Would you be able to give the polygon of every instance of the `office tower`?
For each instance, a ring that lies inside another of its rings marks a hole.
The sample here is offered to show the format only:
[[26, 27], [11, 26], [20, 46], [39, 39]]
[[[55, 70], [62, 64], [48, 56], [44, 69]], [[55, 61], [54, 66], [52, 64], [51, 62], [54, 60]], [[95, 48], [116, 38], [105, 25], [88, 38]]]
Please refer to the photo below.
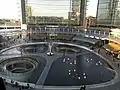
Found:
[[26, 23], [26, 18], [25, 5], [25, 0], [20, 0], [21, 8], [21, 20], [22, 18], [21, 23], [24, 24]]
[[99, 26], [110, 27], [119, 26], [120, 24], [120, 1], [116, 0], [98, 0], [97, 13], [96, 17], [97, 19], [97, 25]]
[[[71, 0], [71, 11], [69, 13], [69, 19], [71, 20], [72, 24], [77, 25], [83, 26], [85, 23], [86, 12], [87, 0]], [[32, 18], [33, 22], [36, 23], [36, 20], [34, 19], [34, 15], [36, 19], [37, 18], [41, 15], [42, 11], [42, 9], [38, 9], [43, 5], [39, 4], [36, 4], [39, 2], [35, 1], [34, 3], [29, 0], [21, 0], [22, 17], [22, 19], [23, 23], [27, 22], [25, 23], [30, 22], [30, 23], [32, 22], [28, 19], [30, 18], [30, 19]], [[44, 22], [45, 21], [41, 21], [41, 17], [49, 18], [45, 16], [43, 17], [42, 15], [37, 22], [40, 21], [40, 22]], [[60, 21], [58, 16], [57, 20], [58, 21], [54, 23], [58, 23]], [[50, 17], [54, 18], [53, 16], [50, 16], [48, 21], [49, 23], [49, 20], [52, 18]], [[32, 17], [30, 16], [33, 16], [33, 19]], [[62, 23], [63, 22], [59, 23], [62, 24]], [[56, 20], [56, 15], [55, 17]]]
[[71, 12], [70, 10], [68, 18], [71, 19], [72, 24], [74, 25], [78, 25], [83, 26], [85, 23], [86, 12], [87, 0], [72, 0], [70, 4], [71, 4]]
[[26, 5], [26, 21], [28, 22], [29, 21], [29, 17], [32, 16], [32, 10], [31, 6]]
[[21, 6], [22, 18], [22, 23], [24, 24], [28, 22], [29, 21], [29, 17], [32, 16], [32, 7], [28, 4], [28, 0], [21, 0]]
[[[34, 2], [31, 0], [21, 0], [21, 6], [22, 16], [22, 20], [23, 24], [57, 24], [58, 25], [63, 23], [64, 19], [64, 17], [60, 16], [53, 16], [55, 15], [52, 16], [48, 13], [53, 13], [51, 12], [46, 12], [50, 10], [52, 10], [48, 8], [47, 5], [48, 3], [49, 7], [53, 7], [50, 5], [52, 4], [48, 2], [44, 5], [44, 4], [40, 4], [42, 3], [38, 0], [35, 0]], [[42, 12], [47, 13], [46, 15], [41, 13], [44, 13]], [[43, 5], [44, 6], [44, 10], [43, 7]], [[58, 5], [53, 5], [56, 6]]]

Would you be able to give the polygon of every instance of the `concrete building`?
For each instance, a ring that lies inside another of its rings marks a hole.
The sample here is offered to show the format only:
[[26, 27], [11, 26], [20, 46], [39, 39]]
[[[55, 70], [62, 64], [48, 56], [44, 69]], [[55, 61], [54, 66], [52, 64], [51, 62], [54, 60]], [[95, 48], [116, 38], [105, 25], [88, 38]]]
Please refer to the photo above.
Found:
[[0, 26], [20, 26], [21, 23], [19, 18], [18, 20], [16, 19], [0, 19]]
[[99, 26], [112, 27], [116, 27], [120, 26], [120, 1], [118, 0], [98, 0], [97, 15], [96, 14], [97, 20], [97, 25]]
[[96, 17], [90, 16], [88, 17], [86, 17], [86, 26], [84, 27], [88, 28], [94, 26], [92, 27], [96, 26]]

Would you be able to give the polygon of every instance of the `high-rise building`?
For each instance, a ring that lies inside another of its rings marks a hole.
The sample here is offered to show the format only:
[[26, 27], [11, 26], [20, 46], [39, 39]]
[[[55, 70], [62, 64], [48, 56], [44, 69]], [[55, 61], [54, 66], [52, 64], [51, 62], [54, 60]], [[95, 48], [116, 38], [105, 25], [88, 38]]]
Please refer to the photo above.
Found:
[[79, 25], [83, 26], [85, 23], [86, 12], [87, 0], [72, 0], [71, 3], [71, 12], [69, 12], [69, 17], [73, 23]]
[[[87, 0], [71, 0], [71, 11], [69, 13], [69, 21], [70, 19], [72, 24], [77, 25], [84, 26], [85, 22], [86, 12], [86, 6]], [[38, 17], [42, 15], [43, 9], [43, 4], [39, 3], [41, 2], [39, 1], [38, 0], [34, 2], [31, 0], [21, 0], [22, 17], [22, 22], [24, 23], [28, 23], [30, 21], [29, 18], [29, 17], [33, 16]], [[47, 12], [49, 8], [47, 9], [46, 7], [46, 11], [43, 11], [49, 14], [45, 14], [48, 15], [50, 14], [48, 13], [50, 12]], [[58, 17], [58, 18], [62, 16], [50, 16], [51, 17]], [[49, 6], [48, 1], [46, 5], [48, 4]], [[68, 23], [67, 21], [66, 25]], [[63, 24], [62, 21], [61, 23]], [[47, 16], [45, 16], [47, 17], [49, 17]], [[40, 19], [39, 21], [41, 21]], [[51, 6], [51, 3], [50, 4]], [[55, 23], [56, 25], [56, 22]]]
[[97, 20], [97, 25], [102, 26], [112, 27], [115, 26], [120, 26], [120, 1], [118, 0], [98, 0], [97, 15], [96, 14]]
[[53, 17], [48, 16], [50, 17], [44, 16], [29, 16], [28, 19], [27, 24], [56, 24], [54, 23], [58, 24], [58, 25], [63, 23], [64, 18], [62, 17], [55, 17], [51, 16]]
[[[48, 16], [50, 15], [49, 12], [46, 11], [50, 11], [48, 9], [50, 8], [47, 8], [47, 4], [51, 7], [48, 2], [46, 3], [46, 7], [44, 10], [43, 5], [45, 8], [45, 5], [43, 4], [41, 4], [41, 2], [37, 0], [34, 1], [34, 2], [31, 0], [21, 0], [21, 6], [22, 16], [21, 14], [22, 18], [22, 24], [55, 24], [60, 25], [58, 24], [63, 24], [64, 18], [65, 17], [60, 16], [56, 16], [52, 15], [54, 16]], [[41, 12], [47, 12], [47, 13], [45, 16], [41, 14], [43, 13]], [[67, 24], [66, 22], [65, 24]]]
[[32, 16], [32, 10], [31, 6], [26, 5], [26, 21], [28, 22], [30, 16]]
[[22, 24], [24, 24], [28, 22], [30, 20], [28, 20], [31, 15], [32, 17], [32, 7], [28, 4], [28, 0], [21, 0], [21, 6], [22, 18]]

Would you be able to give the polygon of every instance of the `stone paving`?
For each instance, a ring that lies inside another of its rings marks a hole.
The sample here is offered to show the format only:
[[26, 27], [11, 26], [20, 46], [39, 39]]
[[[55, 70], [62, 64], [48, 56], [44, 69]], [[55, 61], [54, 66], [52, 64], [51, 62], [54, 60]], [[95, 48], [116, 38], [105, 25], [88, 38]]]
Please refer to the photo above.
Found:
[[[117, 66], [118, 62], [120, 64], [120, 60], [116, 59], [113, 61], [113, 57], [112, 56], [107, 54], [106, 56], [106, 50], [102, 48], [100, 49], [100, 53], [98, 53], [110, 61], [112, 65], [114, 65], [118, 70], [119, 72], [120, 68], [120, 65], [118, 68], [118, 64]], [[99, 50], [94, 50], [97, 52]]]
[[[117, 68], [118, 71], [120, 70], [120, 67], [117, 66], [115, 63], [116, 63], [116, 61], [114, 63], [112, 59], [112, 56], [109, 55], [106, 55], [105, 50], [103, 49], [100, 50], [100, 54], [109, 60], [110, 60], [111, 64], [113, 64]], [[105, 88], [104, 87], [99, 88], [99, 89], [97, 88], [98, 90], [120, 90], [120, 83], [117, 84], [115, 86], [110, 86], [111, 87], [111, 89], [107, 87], [105, 87]], [[6, 90], [15, 90], [12, 88], [11, 87], [7, 86], [9, 89]], [[94, 89], [95, 88], [87, 89], [87, 90], [96, 90], [96, 88]], [[117, 63], [120, 63], [118, 60]], [[74, 90], [78, 90], [78, 89], [74, 89]], [[41, 81], [40, 83], [42, 83]], [[63, 90], [63, 89], [60, 89]], [[97, 50], [96, 51], [97, 51]], [[11, 89], [10, 88], [11, 88]], [[103, 89], [104, 88], [104, 89]], [[106, 88], [106, 89], [105, 88]], [[16, 90], [16, 89], [15, 89]], [[33, 90], [33, 89], [32, 89]], [[42, 89], [41, 89], [42, 90]], [[52, 89], [51, 89], [52, 90]]]
[[[85, 90], [97, 90], [95, 89], [102, 90], [120, 90], [120, 86], [119, 85], [120, 83], [115, 84], [114, 86], [112, 85], [108, 87], [110, 88], [106, 87], [101, 87], [98, 89], [99, 88], [94, 88], [92, 87], [88, 89]], [[111, 64], [113, 64], [112, 59], [110, 56], [106, 56], [105, 51], [106, 50], [101, 49], [100, 54], [106, 58], [110, 60]], [[17, 90], [17, 88], [15, 89], [14, 87], [14, 89], [8, 86], [7, 85], [7, 90], [15, 90], [13, 89]], [[39, 81], [38, 79], [38, 84], [40, 83], [44, 83], [43, 82], [39, 82]], [[30, 89], [33, 90], [37, 90], [35, 89]], [[62, 90], [66, 90], [64, 89], [59, 89]], [[73, 89], [76, 90], [80, 90], [78, 89]], [[42, 89], [40, 89], [40, 90], [44, 90]], [[51, 59], [53, 60], [52, 57]], [[53, 90], [52, 88], [51, 90]], [[47, 69], [48, 69], [48, 68], [47, 67]], [[47, 75], [47, 74], [46, 73], [46, 75]], [[44, 76], [44, 75], [43, 74], [43, 76]], [[40, 76], [40, 78], [41, 78], [41, 77]], [[71, 88], [71, 90], [72, 90], [72, 89]], [[39, 89], [38, 89], [38, 90], [39, 90]]]

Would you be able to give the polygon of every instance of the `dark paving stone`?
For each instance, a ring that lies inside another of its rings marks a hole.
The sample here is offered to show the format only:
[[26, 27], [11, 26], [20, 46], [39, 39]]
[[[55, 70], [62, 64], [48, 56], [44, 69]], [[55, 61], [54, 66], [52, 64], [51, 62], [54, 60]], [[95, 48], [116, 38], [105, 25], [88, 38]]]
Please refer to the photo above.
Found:
[[34, 70], [35, 71], [31, 73], [31, 77], [28, 78], [30, 79], [26, 82], [30, 83], [34, 83], [34, 85], [37, 81], [42, 72], [45, 67], [46, 63], [46, 60], [43, 58], [39, 56], [31, 56], [29, 57], [36, 59], [37, 61], [38, 59], [40, 63], [39, 66]]
[[[26, 79], [23, 80], [21, 80], [21, 78], [17, 78], [17, 81], [19, 79], [19, 81], [21, 81], [21, 82], [34, 83], [35, 84], [37, 81], [40, 75], [40, 76], [46, 64], [46, 60], [45, 59], [39, 56], [31, 56], [30, 54], [29, 56], [24, 56], [23, 54], [22, 58], [21, 57], [14, 57], [14, 58], [11, 58], [7, 60], [12, 60], [15, 59], [15, 60], [21, 60], [23, 58], [24, 59], [24, 58], [32, 59], [34, 61], [34, 60], [37, 60], [38, 61], [38, 66], [36, 67], [36, 69], [34, 69], [32, 72], [26, 72], [25, 74], [23, 74], [23, 77], [24, 77], [24, 75], [26, 76], [27, 74], [26, 73], [29, 73], [30, 74]], [[13, 80], [16, 80], [16, 78], [15, 79], [13, 78]], [[4, 74], [8, 76], [10, 75]], [[6, 60], [5, 60], [6, 61]], [[4, 62], [3, 62], [4, 63]], [[22, 74], [22, 73], [21, 74]], [[11, 75], [11, 74], [10, 74]]]
[[[89, 54], [87, 55], [82, 55], [77, 57], [79, 58], [73, 58], [69, 56], [70, 57], [61, 57], [54, 61], [51, 68], [45, 81], [44, 85], [53, 86], [69, 86], [86, 85], [97, 84], [109, 81], [113, 79], [115, 75], [115, 72], [110, 70], [110, 69], [107, 68], [111, 68], [110, 66], [99, 57], [93, 54]], [[77, 64], [74, 64], [74, 61], [75, 59]], [[66, 58], [65, 62], [64, 59], [64, 58]], [[69, 60], [66, 59], [69, 58]]]
[[[83, 53], [82, 55], [80, 54], [75, 54], [78, 56], [76, 57], [72, 55], [66, 54], [66, 56], [60, 57], [58, 55], [58, 57], [53, 63], [49, 71], [45, 81], [44, 84], [46, 86], [72, 86], [87, 85], [96, 84], [105, 82], [109, 81], [114, 78], [115, 74], [115, 72], [109, 69], [112, 69], [110, 65], [103, 60], [103, 59], [96, 55], [91, 53], [84, 49], [80, 49], [79, 51], [81, 51], [78, 53]], [[40, 62], [40, 64], [34, 72], [33, 72], [29, 78], [30, 79], [25, 81], [25, 82], [32, 83], [36, 84], [36, 83], [41, 75], [42, 72], [46, 64], [46, 60], [44, 58], [40, 57], [41, 55], [40, 53], [40, 56], [36, 55], [30, 55], [25, 57], [27, 57], [41, 61]], [[9, 90], [16, 90], [19, 88], [15, 88], [13, 89], [10, 85]], [[35, 89], [30, 89], [33, 90], [37, 90]], [[51, 57], [54, 58], [54, 56]], [[73, 54], [75, 53], [70, 53]], [[46, 58], [48, 58], [47, 56]], [[65, 57], [65, 61], [64, 59]], [[49, 58], [48, 60], [50, 60]], [[54, 60], [53, 58], [52, 60]], [[43, 90], [42, 88], [41, 90]], [[116, 88], [115, 90], [117, 90]], [[28, 53], [29, 55], [29, 52]]]

